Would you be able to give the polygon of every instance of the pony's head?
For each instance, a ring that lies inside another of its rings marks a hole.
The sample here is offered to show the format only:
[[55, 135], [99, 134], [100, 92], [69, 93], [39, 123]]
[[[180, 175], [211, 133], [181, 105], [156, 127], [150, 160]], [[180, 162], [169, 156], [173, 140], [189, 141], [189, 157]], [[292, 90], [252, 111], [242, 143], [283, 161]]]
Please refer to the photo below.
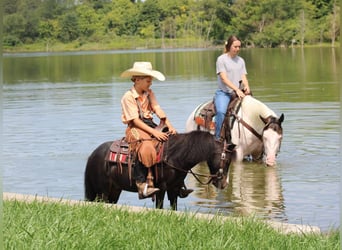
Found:
[[227, 145], [226, 141], [223, 142], [215, 140], [214, 145], [215, 143], [215, 149], [213, 153], [213, 156], [207, 163], [209, 167], [211, 175], [213, 176], [212, 180], [212, 184], [217, 188], [223, 189], [228, 185], [229, 181], [229, 168], [232, 158], [233, 152], [235, 148], [236, 144], [231, 144]]
[[262, 133], [262, 139], [264, 147], [264, 155], [265, 159], [264, 159], [267, 166], [272, 166], [276, 165], [276, 159], [277, 155], [280, 150], [281, 143], [283, 135], [283, 130], [281, 124], [284, 120], [284, 114], [280, 114], [282, 115], [278, 118], [271, 116], [264, 118], [260, 116], [261, 120], [265, 123], [265, 126]]

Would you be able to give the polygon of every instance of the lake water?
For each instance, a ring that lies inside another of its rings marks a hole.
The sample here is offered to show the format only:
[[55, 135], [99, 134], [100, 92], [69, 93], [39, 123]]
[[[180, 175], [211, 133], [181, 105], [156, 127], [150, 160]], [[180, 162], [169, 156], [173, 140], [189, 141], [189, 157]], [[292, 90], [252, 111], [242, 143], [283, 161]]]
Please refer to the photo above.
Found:
[[[5, 55], [3, 62], [4, 83], [3, 106], [3, 191], [80, 200], [84, 199], [83, 176], [87, 157], [101, 142], [121, 138], [124, 134], [125, 127], [120, 120], [120, 97], [131, 85], [130, 80], [118, 77], [122, 71], [132, 66], [134, 61], [151, 61], [155, 68], [163, 72], [168, 79], [164, 82], [154, 81], [152, 86], [160, 103], [179, 132], [185, 132], [185, 120], [197, 105], [212, 98], [216, 88], [215, 61], [221, 50], [195, 50], [118, 51], [63, 53], [44, 53]], [[285, 222], [318, 226], [325, 232], [340, 225], [340, 95], [340, 61], [338, 49], [324, 48], [309, 49], [256, 49], [240, 51], [246, 61], [249, 80], [254, 96], [268, 105], [278, 114], [284, 113], [284, 137], [276, 168], [268, 168], [259, 164], [245, 163], [241, 166], [231, 165], [229, 186], [224, 190], [217, 190], [212, 186], [201, 185], [190, 175], [186, 178], [187, 185], [196, 190], [188, 198], [179, 200], [179, 210], [246, 215], [254, 214], [260, 217]], [[152, 200], [138, 200], [136, 193], [122, 192], [119, 204], [153, 207]], [[205, 174], [207, 169], [203, 166], [198, 166], [193, 170]]]

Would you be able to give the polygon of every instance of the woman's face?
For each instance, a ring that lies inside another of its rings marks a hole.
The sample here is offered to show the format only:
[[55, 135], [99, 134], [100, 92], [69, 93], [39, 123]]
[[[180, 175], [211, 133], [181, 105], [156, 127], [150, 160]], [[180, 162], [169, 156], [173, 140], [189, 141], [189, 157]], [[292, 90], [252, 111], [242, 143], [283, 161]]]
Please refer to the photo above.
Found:
[[241, 47], [241, 42], [238, 40], [237, 40], [233, 42], [230, 48], [229, 53], [231, 57], [233, 57], [237, 55], [238, 55], [239, 52]]

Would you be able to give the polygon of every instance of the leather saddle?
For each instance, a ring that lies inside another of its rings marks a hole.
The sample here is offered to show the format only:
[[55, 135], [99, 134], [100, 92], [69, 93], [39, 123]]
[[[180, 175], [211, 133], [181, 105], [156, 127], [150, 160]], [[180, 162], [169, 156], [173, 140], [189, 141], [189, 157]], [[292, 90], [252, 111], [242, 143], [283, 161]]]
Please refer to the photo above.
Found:
[[[205, 103], [204, 103], [200, 106], [199, 107], [195, 113], [195, 115], [194, 119], [196, 124], [206, 129], [207, 130], [215, 130], [215, 119], [216, 111], [215, 107], [214, 100], [212, 100]], [[228, 106], [227, 113], [228, 117], [233, 113], [236, 108], [238, 109], [240, 107], [236, 107], [239, 100], [239, 99], [234, 93], [231, 98], [231, 100]]]
[[[134, 166], [134, 164], [137, 159], [136, 157], [136, 153], [130, 149], [129, 143], [125, 140], [125, 137], [121, 138], [121, 139], [113, 141], [109, 149], [109, 151], [106, 158], [106, 161], [113, 162], [117, 163], [122, 168], [122, 164], [127, 164], [125, 165], [129, 167]], [[157, 153], [157, 163], [161, 162], [162, 160], [163, 147], [164, 143], [159, 143], [156, 147]]]
[[116, 163], [121, 165], [122, 163], [126, 164], [131, 165], [133, 164], [135, 159], [133, 151], [131, 151], [128, 143], [125, 139], [125, 137], [121, 138], [121, 139], [113, 141], [113, 142], [110, 147], [106, 160], [110, 162], [116, 162]]

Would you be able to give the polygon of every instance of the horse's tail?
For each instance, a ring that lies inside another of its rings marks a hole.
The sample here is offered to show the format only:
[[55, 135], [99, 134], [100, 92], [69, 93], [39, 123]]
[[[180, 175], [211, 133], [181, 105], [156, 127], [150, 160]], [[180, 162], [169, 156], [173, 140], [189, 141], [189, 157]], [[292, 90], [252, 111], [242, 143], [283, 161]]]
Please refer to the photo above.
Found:
[[91, 177], [91, 157], [89, 157], [87, 163], [84, 175], [84, 181], [85, 195], [85, 199], [89, 201], [94, 201], [96, 198], [96, 194], [94, 185], [93, 180]]

